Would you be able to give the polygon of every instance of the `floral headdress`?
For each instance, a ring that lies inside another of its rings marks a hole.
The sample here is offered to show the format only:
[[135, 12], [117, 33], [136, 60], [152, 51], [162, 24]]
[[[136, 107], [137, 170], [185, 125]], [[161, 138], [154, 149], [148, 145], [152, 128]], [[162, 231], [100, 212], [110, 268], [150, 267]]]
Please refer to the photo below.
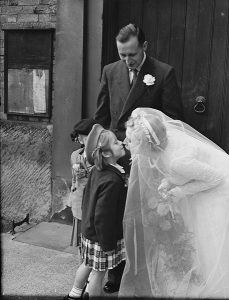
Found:
[[146, 118], [147, 114], [145, 112], [141, 111], [138, 116], [139, 118], [139, 122], [142, 127], [147, 138], [149, 142], [150, 143], [157, 146], [160, 146], [160, 141], [157, 136], [154, 130], [147, 119]]

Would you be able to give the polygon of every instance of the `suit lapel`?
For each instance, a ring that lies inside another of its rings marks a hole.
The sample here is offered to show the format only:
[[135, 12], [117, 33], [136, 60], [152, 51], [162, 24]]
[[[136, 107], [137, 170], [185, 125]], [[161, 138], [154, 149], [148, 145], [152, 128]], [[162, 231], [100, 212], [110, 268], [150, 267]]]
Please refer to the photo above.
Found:
[[124, 62], [121, 62], [121, 66], [118, 71], [116, 75], [117, 75], [117, 79], [118, 87], [121, 98], [124, 104], [126, 100], [130, 91], [129, 71], [129, 70]]
[[146, 59], [139, 73], [135, 84], [132, 88], [127, 95], [127, 97], [122, 110], [119, 120], [129, 111], [144, 93], [146, 91], [147, 87], [143, 81], [145, 75], [147, 74], [151, 74], [153, 75], [152, 63], [150, 63], [150, 60], [148, 56], [146, 56]]

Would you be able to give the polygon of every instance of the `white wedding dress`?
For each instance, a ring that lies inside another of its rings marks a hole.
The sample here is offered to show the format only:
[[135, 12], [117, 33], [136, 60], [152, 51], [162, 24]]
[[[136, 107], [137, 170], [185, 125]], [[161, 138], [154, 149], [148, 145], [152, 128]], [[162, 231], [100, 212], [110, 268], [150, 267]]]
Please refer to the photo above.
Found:
[[[157, 152], [152, 151], [149, 145], [138, 136], [138, 146], [132, 147], [132, 162], [124, 222], [124, 234], [126, 246], [127, 259], [119, 295], [121, 296], [162, 297], [229, 298], [229, 158], [228, 154], [184, 123], [176, 123], [160, 112], [152, 109], [143, 109], [149, 114], [160, 114], [167, 129], [168, 142], [167, 146], [163, 151]], [[158, 189], [161, 184], [174, 189], [179, 201], [167, 203]]]

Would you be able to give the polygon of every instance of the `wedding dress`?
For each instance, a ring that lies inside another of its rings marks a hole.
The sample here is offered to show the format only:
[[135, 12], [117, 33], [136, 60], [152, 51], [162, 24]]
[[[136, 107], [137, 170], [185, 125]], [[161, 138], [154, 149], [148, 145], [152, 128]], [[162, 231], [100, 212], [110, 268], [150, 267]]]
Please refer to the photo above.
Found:
[[[139, 125], [131, 142], [132, 146], [131, 151], [132, 162], [124, 220], [124, 234], [127, 259], [120, 289], [119, 296], [158, 297], [229, 298], [229, 155], [212, 142], [186, 124], [179, 121], [174, 121], [159, 111], [148, 108], [138, 108], [132, 114], [133, 119], [146, 119], [150, 115], [158, 115], [166, 128], [167, 136], [167, 146], [159, 151], [152, 147], [149, 139], [144, 137], [149, 129]], [[161, 187], [168, 191], [172, 189], [176, 201], [170, 201]], [[158, 139], [150, 129], [151, 136], [152, 140]]]

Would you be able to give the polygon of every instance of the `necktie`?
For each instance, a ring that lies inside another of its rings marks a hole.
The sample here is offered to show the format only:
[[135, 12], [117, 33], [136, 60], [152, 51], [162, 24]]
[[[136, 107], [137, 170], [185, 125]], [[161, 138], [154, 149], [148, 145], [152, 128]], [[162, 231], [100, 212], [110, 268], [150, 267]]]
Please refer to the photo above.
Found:
[[132, 72], [133, 72], [133, 76], [132, 81], [130, 85], [131, 89], [132, 87], [135, 83], [137, 79], [138, 72], [137, 69], [133, 69]]

